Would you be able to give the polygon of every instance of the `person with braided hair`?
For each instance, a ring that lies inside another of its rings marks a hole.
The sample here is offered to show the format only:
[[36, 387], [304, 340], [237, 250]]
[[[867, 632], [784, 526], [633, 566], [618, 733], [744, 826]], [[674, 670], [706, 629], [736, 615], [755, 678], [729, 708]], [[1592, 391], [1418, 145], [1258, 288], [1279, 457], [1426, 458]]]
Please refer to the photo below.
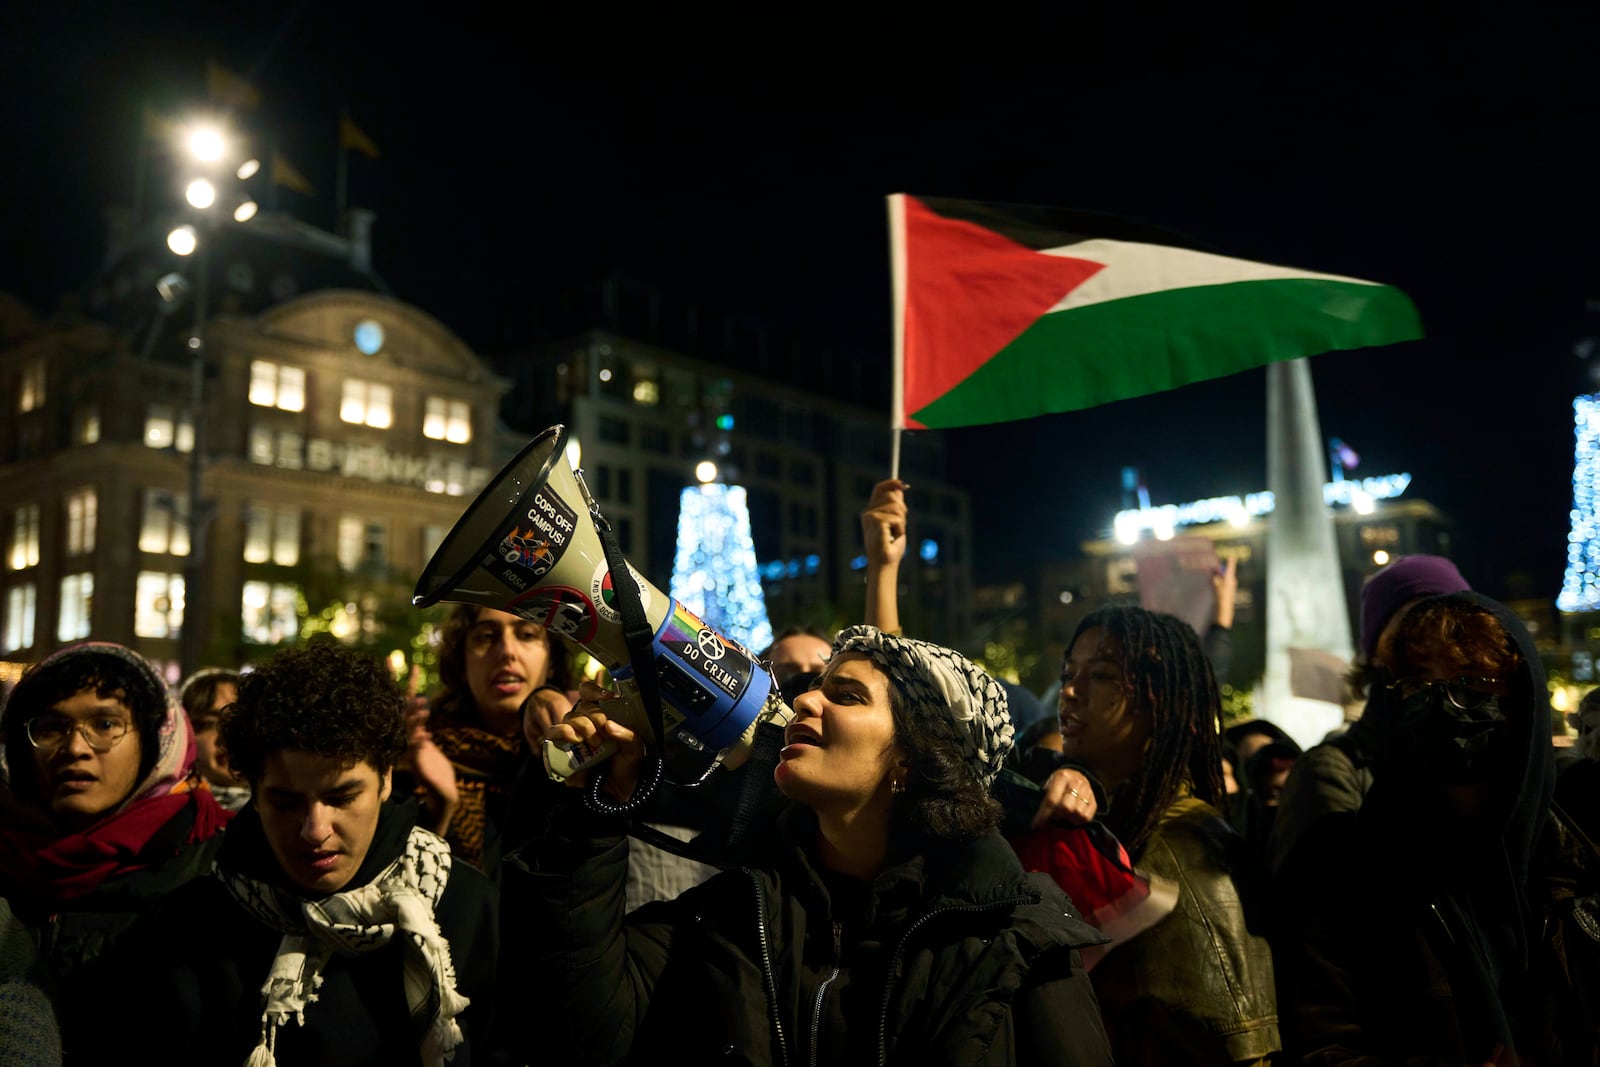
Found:
[[[1064, 660], [1059, 704], [1064, 758], [1091, 773], [1107, 801], [1100, 814], [1140, 869], [1179, 887], [1176, 910], [1108, 954], [1091, 973], [1118, 1063], [1226, 1064], [1264, 1062], [1281, 1049], [1270, 950], [1265, 939], [1251, 930], [1235, 877], [1243, 843], [1217, 810], [1225, 797], [1221, 774], [1220, 700], [1210, 664], [1196, 632], [1180, 619], [1134, 607], [1115, 606], [1097, 610], [1079, 624]], [[1046, 800], [1072, 791], [1047, 780]], [[1076, 782], [1076, 768], [1055, 772]], [[1060, 814], [1072, 819], [1082, 813], [1070, 808]]]
[[505, 954], [520, 959], [530, 988], [513, 1000], [541, 1006], [540, 1026], [530, 1029], [525, 1055], [552, 1048], [580, 1063], [618, 1063], [661, 1057], [684, 1062], [904, 1064], [1110, 1064], [1109, 1048], [1079, 949], [1105, 941], [1080, 919], [1067, 896], [1044, 875], [1027, 874], [997, 829], [1001, 808], [988, 794], [1013, 738], [1003, 689], [969, 660], [945, 648], [859, 625], [840, 632], [817, 684], [797, 698], [773, 779], [789, 803], [765, 840], [736, 866], [679, 896], [624, 913], [623, 888], [629, 863], [627, 820], [641, 772], [658, 768], [630, 729], [606, 716], [605, 691], [587, 685], [575, 710], [545, 735], [546, 743], [572, 745], [606, 737], [619, 745], [598, 784], [552, 814], [546, 834], [507, 858], [504, 884]]

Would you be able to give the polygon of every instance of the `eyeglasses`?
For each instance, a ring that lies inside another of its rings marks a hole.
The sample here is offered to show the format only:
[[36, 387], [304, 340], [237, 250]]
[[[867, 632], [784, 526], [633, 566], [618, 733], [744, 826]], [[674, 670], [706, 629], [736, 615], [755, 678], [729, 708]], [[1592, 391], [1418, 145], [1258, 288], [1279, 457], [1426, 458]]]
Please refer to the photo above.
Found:
[[108, 752], [125, 737], [131, 726], [127, 720], [113, 716], [97, 715], [81, 722], [65, 715], [47, 714], [28, 720], [25, 725], [26, 734], [34, 748], [46, 751], [54, 751], [67, 744], [75, 731], [81, 733], [91, 749], [98, 753]]
[[1463, 676], [1449, 680], [1403, 679], [1388, 684], [1385, 688], [1396, 693], [1403, 702], [1409, 702], [1424, 693], [1441, 687], [1450, 704], [1463, 711], [1479, 710], [1502, 694], [1502, 678], [1482, 676]]

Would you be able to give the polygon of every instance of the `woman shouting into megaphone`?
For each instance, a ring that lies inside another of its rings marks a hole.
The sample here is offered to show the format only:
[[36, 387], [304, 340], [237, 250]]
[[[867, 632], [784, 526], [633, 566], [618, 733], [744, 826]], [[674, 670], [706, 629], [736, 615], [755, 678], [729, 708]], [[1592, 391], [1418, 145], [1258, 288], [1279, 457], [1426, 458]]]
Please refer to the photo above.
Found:
[[[1050, 879], [1026, 873], [996, 829], [1001, 811], [987, 793], [1012, 741], [1004, 693], [997, 682], [954, 651], [858, 626], [841, 632], [817, 685], [797, 699], [774, 778], [789, 804], [758, 853], [680, 896], [623, 914], [629, 843], [622, 817], [599, 814], [575, 800], [552, 813], [546, 834], [511, 857], [504, 875], [505, 958], [516, 960], [512, 998], [540, 1005], [541, 1023], [526, 1034], [525, 1054], [588, 1063], [617, 1063], [681, 1055], [744, 1063], [1108, 1064], [1108, 1041], [1077, 949], [1103, 941]], [[644, 752], [630, 729], [606, 717], [602, 691], [589, 686], [571, 714], [545, 737], [565, 746], [608, 738], [619, 744], [602, 786], [619, 810], [630, 803]]]

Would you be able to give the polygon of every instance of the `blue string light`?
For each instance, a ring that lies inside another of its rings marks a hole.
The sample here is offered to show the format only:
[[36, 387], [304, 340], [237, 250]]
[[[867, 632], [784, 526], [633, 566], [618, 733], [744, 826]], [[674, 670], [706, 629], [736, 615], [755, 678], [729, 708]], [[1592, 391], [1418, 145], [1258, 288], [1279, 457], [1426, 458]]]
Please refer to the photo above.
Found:
[[770, 646], [774, 636], [766, 610], [754, 550], [745, 488], [718, 483], [685, 488], [681, 493], [676, 555], [669, 593], [716, 630], [758, 652]]
[[1562, 590], [1557, 599], [1557, 608], [1563, 612], [1600, 611], [1600, 393], [1577, 397], [1574, 402], [1576, 442], [1573, 482], [1573, 507], [1570, 512], [1571, 528], [1568, 540], [1568, 561]]

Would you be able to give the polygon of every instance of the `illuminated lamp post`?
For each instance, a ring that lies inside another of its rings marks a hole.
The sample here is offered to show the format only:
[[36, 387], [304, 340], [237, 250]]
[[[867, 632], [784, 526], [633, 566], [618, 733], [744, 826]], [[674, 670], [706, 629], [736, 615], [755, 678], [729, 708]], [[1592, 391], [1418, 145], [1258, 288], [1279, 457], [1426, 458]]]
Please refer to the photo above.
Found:
[[[208, 525], [215, 511], [214, 502], [202, 500], [202, 478], [206, 445], [205, 384], [210, 245], [217, 226], [214, 212], [220, 193], [213, 178], [225, 165], [229, 143], [220, 129], [205, 123], [189, 128], [182, 147], [189, 162], [202, 170], [185, 183], [184, 200], [198, 215], [202, 234], [192, 222], [179, 225], [167, 235], [168, 248], [178, 256], [195, 256], [194, 285], [194, 327], [186, 343], [190, 353], [190, 404], [192, 437], [189, 464], [188, 506], [186, 518], [189, 552], [184, 570], [184, 607], [180, 649], [181, 672], [187, 676], [201, 667], [204, 648], [202, 597]], [[256, 215], [257, 205], [248, 197], [238, 197], [232, 212], [233, 220], [244, 223]], [[259, 171], [259, 161], [247, 158], [234, 173], [241, 182]]]

